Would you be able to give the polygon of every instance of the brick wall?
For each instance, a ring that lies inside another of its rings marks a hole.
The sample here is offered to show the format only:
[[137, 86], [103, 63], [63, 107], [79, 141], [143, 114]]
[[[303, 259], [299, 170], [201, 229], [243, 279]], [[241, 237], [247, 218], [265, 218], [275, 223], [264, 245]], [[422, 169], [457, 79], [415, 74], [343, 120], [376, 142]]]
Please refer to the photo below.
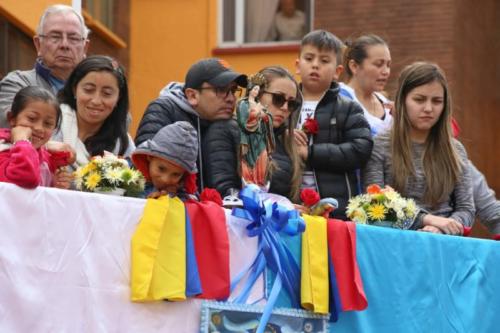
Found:
[[411, 1], [385, 0], [316, 0], [315, 6], [314, 28], [326, 29], [334, 33], [342, 39], [367, 33], [378, 34], [388, 41], [393, 62], [390, 82], [387, 88], [392, 97], [396, 87], [398, 74], [405, 65], [417, 60], [429, 60], [437, 63], [446, 71], [453, 98], [455, 115], [462, 127], [462, 140], [468, 149], [471, 158], [487, 176], [493, 188], [500, 192], [500, 178], [496, 174], [500, 167], [500, 138], [497, 127], [500, 122], [500, 67], [497, 62], [500, 57], [500, 2], [493, 0], [484, 0], [479, 3], [456, 0], [433, 0]]
[[417, 60], [427, 60], [437, 62], [448, 74], [450, 81], [453, 82], [453, 33], [454, 19], [456, 15], [456, 10], [453, 5], [455, 1], [451, 0], [406, 1], [390, 0], [317, 0], [315, 4], [315, 12], [314, 27], [329, 30], [344, 40], [349, 37], [356, 37], [363, 34], [372, 33], [379, 35], [387, 41], [390, 47], [393, 64], [390, 82], [387, 89], [392, 96], [395, 89], [398, 74], [405, 65]]
[[417, 60], [428, 60], [438, 63], [446, 72], [452, 93], [454, 114], [462, 128], [461, 140], [466, 147], [470, 158], [478, 168], [486, 175], [489, 184], [500, 196], [500, 129], [500, 67], [498, 63], [500, 56], [500, 1], [494, 0], [471, 1], [455, 0], [422, 0], [418, 1], [380, 0], [316, 0], [315, 6], [314, 28], [321, 28], [331, 31], [342, 39], [368, 33], [378, 34], [388, 42], [393, 62], [391, 77], [387, 90], [393, 96], [398, 75], [403, 66]]

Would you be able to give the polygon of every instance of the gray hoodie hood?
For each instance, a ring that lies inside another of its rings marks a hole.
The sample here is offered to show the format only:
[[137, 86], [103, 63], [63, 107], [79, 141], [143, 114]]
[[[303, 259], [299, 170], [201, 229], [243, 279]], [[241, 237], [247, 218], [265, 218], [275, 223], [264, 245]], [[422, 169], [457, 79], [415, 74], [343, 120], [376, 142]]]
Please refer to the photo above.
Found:
[[163, 98], [168, 98], [181, 108], [183, 110], [198, 117], [199, 117], [198, 113], [196, 112], [188, 102], [183, 90], [185, 84], [181, 82], [174, 82], [176, 81], [168, 83], [164, 88], [162, 88], [159, 95], [160, 99]]

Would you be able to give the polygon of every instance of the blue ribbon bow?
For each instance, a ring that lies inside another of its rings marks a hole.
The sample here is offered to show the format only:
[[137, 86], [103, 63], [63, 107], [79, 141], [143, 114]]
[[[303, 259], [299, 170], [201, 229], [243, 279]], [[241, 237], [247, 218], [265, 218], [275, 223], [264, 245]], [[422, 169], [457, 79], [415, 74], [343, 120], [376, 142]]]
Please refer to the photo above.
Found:
[[271, 315], [274, 306], [283, 285], [290, 297], [293, 306], [298, 308], [300, 303], [298, 297], [300, 290], [300, 268], [294, 259], [291, 253], [284, 244], [279, 235], [280, 231], [292, 236], [298, 235], [305, 230], [305, 223], [296, 210], [286, 208], [275, 202], [263, 202], [260, 197], [261, 190], [256, 186], [250, 184], [240, 192], [240, 198], [243, 203], [243, 208], [233, 208], [232, 216], [252, 221], [247, 227], [247, 233], [249, 237], [259, 237], [259, 244], [256, 256], [252, 264], [237, 275], [231, 283], [231, 291], [249, 271], [249, 277], [239, 296], [235, 298], [234, 303], [246, 303], [252, 287], [257, 279], [263, 272], [267, 265], [276, 275], [274, 283], [257, 330], [258, 333], [264, 332], [265, 327]]

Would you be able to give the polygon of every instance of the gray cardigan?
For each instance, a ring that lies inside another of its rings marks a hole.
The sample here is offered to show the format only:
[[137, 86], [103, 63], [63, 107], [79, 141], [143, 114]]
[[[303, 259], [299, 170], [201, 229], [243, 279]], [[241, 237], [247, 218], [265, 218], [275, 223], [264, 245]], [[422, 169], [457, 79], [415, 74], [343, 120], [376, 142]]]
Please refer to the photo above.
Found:
[[10, 127], [7, 121], [7, 112], [10, 111], [11, 105], [17, 92], [23, 88], [29, 86], [39, 86], [56, 93], [50, 84], [41, 76], [36, 71], [34, 68], [26, 71], [16, 70], [9, 73], [0, 81], [0, 128], [6, 128]]
[[[471, 174], [465, 149], [461, 143], [453, 139], [453, 144], [463, 163], [462, 173], [454, 189], [445, 200], [441, 201], [434, 207], [425, 204], [423, 198], [425, 190], [425, 178], [422, 160], [424, 148], [424, 144], [413, 143], [412, 148], [412, 154], [414, 165], [416, 175], [408, 178], [405, 190], [401, 195], [405, 197], [414, 199], [419, 207], [425, 211], [434, 215], [452, 218], [465, 226], [472, 226], [475, 214]], [[363, 182], [364, 188], [371, 184], [377, 184], [381, 186], [387, 185], [394, 186], [394, 178], [392, 172], [392, 158], [390, 144], [390, 132], [386, 132], [374, 138], [374, 146], [371, 157], [363, 172]], [[421, 219], [416, 219], [414, 223], [410, 228], [417, 229], [422, 227], [422, 223]]]
[[483, 174], [469, 161], [474, 192], [474, 199], [477, 215], [481, 223], [487, 227], [489, 231], [495, 234], [500, 234], [500, 201], [496, 199], [494, 190], [490, 189]]

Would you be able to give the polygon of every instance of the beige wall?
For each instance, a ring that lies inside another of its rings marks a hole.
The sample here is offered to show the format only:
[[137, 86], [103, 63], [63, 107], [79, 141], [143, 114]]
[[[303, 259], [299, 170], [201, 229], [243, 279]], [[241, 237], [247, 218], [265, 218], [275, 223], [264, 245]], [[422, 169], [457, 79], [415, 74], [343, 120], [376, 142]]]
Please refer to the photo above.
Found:
[[293, 71], [297, 50], [288, 51], [270, 52], [265, 50], [252, 50], [242, 53], [238, 50], [221, 54], [217, 49], [217, 0], [151, 0], [147, 1], [131, 0], [130, 48], [130, 88], [132, 103], [132, 111], [133, 117], [132, 130], [133, 134], [148, 103], [157, 97], [160, 90], [170, 81], [184, 81], [185, 74], [191, 65], [199, 59], [209, 57], [216, 56], [227, 60], [234, 69], [243, 73], [253, 73], [267, 65], [280, 64]]

